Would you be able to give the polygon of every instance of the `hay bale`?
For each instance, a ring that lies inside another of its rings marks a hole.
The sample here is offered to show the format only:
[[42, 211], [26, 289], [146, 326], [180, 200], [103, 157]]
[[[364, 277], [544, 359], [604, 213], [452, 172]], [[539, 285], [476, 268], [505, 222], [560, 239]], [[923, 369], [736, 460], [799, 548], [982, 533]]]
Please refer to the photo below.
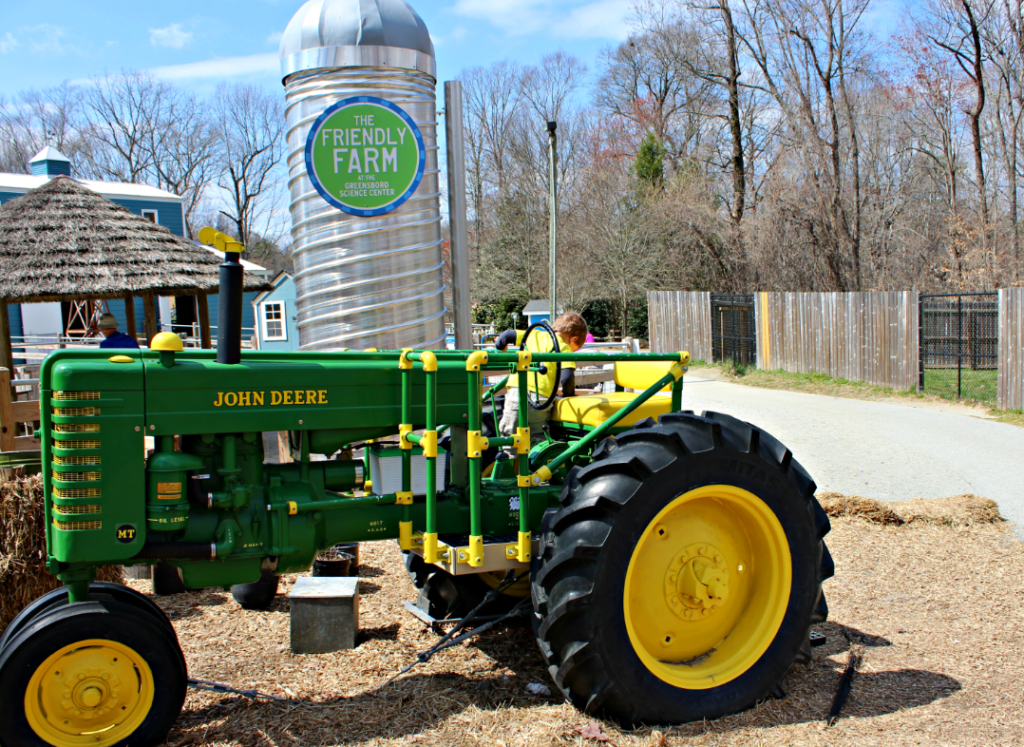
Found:
[[[59, 581], [45, 570], [45, 521], [42, 477], [38, 476], [16, 478], [0, 483], [0, 632], [26, 606], [37, 597], [60, 585]], [[124, 583], [120, 566], [109, 566], [98, 570], [97, 579]]]
[[883, 501], [856, 496], [849, 496], [832, 492], [824, 492], [816, 496], [826, 513], [832, 518], [847, 517], [859, 518], [871, 523], [898, 526], [910, 524], [924, 524], [963, 527], [1000, 523], [1004, 521], [994, 501], [971, 494], [967, 494], [935, 499], [918, 498], [906, 501]]

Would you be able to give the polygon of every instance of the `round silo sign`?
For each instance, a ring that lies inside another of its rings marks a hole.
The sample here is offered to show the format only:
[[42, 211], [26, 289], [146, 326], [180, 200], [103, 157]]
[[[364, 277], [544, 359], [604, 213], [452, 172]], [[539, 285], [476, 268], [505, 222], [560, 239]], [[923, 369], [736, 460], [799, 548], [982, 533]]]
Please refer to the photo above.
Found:
[[307, 171], [314, 187], [327, 202], [347, 213], [365, 217], [385, 214], [397, 208], [411, 196], [422, 179], [425, 161], [425, 150], [421, 133], [409, 115], [393, 103], [376, 97], [360, 96], [339, 101], [323, 112], [310, 129], [305, 148], [305, 156]]

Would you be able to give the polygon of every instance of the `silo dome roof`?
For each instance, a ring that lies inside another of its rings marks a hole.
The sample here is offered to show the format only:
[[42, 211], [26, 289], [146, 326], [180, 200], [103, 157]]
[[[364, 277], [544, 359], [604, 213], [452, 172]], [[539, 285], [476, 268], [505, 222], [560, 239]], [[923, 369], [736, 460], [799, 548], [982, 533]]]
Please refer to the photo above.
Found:
[[296, 13], [286, 28], [279, 45], [283, 77], [302, 71], [323, 68], [350, 66], [393, 67], [413, 69], [435, 76], [434, 48], [425, 23], [405, 0], [308, 0]]

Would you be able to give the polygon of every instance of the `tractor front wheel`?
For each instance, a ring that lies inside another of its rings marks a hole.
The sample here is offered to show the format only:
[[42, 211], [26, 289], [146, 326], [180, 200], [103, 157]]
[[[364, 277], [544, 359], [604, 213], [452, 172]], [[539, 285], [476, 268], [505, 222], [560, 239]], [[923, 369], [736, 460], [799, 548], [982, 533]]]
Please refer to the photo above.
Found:
[[533, 591], [537, 639], [556, 684], [576, 706], [588, 713], [603, 713], [627, 725], [683, 722], [715, 718], [745, 709], [781, 690], [780, 683], [794, 661], [810, 659], [809, 627], [827, 614], [820, 582], [832, 574], [832, 561], [822, 541], [830, 523], [814, 497], [815, 484], [786, 448], [768, 434], [731, 417], [713, 413], [698, 417], [688, 413], [663, 416], [659, 425], [648, 425], [603, 442], [592, 464], [571, 474], [562, 496], [563, 508], [552, 518], [534, 573]]
[[180, 663], [180, 650], [173, 632], [144, 610], [109, 599], [59, 606], [38, 616], [0, 649], [0, 702], [6, 703], [4, 718], [0, 720], [0, 743], [12, 747], [52, 747], [150, 745], [161, 742], [178, 716], [184, 700], [187, 683], [186, 673]]

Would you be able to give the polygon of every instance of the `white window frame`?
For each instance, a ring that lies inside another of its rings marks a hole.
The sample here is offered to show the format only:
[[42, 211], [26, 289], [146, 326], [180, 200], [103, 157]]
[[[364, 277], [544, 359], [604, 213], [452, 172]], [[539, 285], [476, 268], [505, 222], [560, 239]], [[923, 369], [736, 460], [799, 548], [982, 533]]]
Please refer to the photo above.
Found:
[[[286, 313], [286, 303], [282, 300], [264, 301], [260, 304], [261, 315], [262, 337], [264, 341], [287, 341], [288, 336]], [[268, 324], [267, 311], [269, 306], [274, 306], [278, 307], [280, 315], [281, 331], [281, 335], [271, 336], [268, 331]]]
[[154, 209], [144, 209], [140, 211], [143, 217], [148, 219], [151, 215], [154, 223], [158, 225], [160, 224], [159, 219], [159, 215], [158, 210]]

